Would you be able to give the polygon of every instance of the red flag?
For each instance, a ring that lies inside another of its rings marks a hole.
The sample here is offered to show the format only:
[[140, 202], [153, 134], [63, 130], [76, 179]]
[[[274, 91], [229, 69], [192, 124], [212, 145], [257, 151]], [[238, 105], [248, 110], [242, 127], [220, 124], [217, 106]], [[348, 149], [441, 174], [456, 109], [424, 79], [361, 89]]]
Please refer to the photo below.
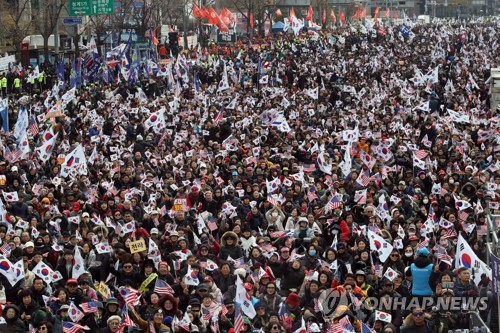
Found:
[[366, 17], [366, 8], [363, 8], [361, 11], [360, 17], [361, 19], [365, 19]]
[[310, 6], [308, 10], [308, 12], [306, 18], [307, 21], [312, 21], [313, 19], [313, 10], [311, 6]]
[[331, 9], [331, 11], [330, 16], [333, 23], [336, 23], [336, 17], [335, 13], [333, 9]]
[[224, 13], [224, 17], [225, 15], [229, 20], [232, 23], [236, 23], [236, 19], [230, 10], [226, 8], [223, 9]]
[[253, 13], [254, 12], [250, 12], [249, 17], [249, 24], [252, 29], [254, 28]]
[[220, 31], [225, 32], [229, 32], [229, 29], [226, 24], [222, 21], [220, 17], [215, 11], [212, 7], [210, 9], [209, 7], [208, 23], [217, 25]]
[[385, 15], [383, 15], [387, 18], [391, 17], [390, 16], [390, 8], [387, 8], [385, 12]]
[[398, 16], [396, 11], [393, 12], [394, 19], [398, 19]]
[[339, 17], [342, 24], [343, 25], [345, 25], [345, 16], [343, 11], [341, 11]]
[[226, 12], [228, 10], [225, 8], [223, 8], [219, 16], [222, 21], [223, 21], [228, 27], [231, 23], [230, 19]]
[[352, 17], [353, 19], [355, 18], [359, 18], [361, 17], [361, 13], [362, 9], [360, 8], [358, 8]]
[[381, 7], [377, 6], [374, 12], [374, 22], [378, 22], [378, 17], [380, 9], [380, 8]]
[[322, 23], [324, 24], [326, 21], [326, 8], [324, 8], [322, 16]]
[[158, 39], [156, 37], [156, 32], [157, 28], [155, 28], [155, 30], [151, 32], [151, 38], [152, 42], [154, 45], [158, 45], [159, 43]]
[[296, 17], [293, 7], [292, 7], [289, 12], [289, 22], [293, 22], [292, 18], [295, 17]]
[[208, 23], [211, 24], [217, 25], [219, 23], [220, 19], [218, 15], [212, 7], [211, 6], [208, 10], [208, 14], [207, 19], [208, 19]]
[[208, 18], [209, 16], [209, 10], [206, 8], [202, 7], [201, 9], [200, 7], [201, 16], [202, 14], [203, 18]]
[[194, 16], [199, 19], [201, 19], [205, 17], [203, 14], [204, 14], [200, 8], [195, 4], [193, 4], [192, 10], [193, 16]]
[[282, 13], [280, 9], [278, 8], [276, 11], [276, 15], [279, 17], [283, 16], [282, 15]]

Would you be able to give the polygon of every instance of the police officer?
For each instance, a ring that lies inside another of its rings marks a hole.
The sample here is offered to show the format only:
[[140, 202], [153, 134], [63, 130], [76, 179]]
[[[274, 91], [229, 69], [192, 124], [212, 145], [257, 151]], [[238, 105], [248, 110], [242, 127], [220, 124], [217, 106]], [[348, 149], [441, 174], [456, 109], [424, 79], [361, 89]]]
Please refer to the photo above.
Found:
[[7, 89], [8, 83], [7, 78], [3, 72], [0, 77], [0, 87], [2, 91], [2, 96], [3, 98], [7, 97]]
[[15, 92], [18, 96], [21, 94], [22, 85], [21, 83], [21, 79], [20, 79], [18, 74], [16, 74], [13, 83], [13, 88]]

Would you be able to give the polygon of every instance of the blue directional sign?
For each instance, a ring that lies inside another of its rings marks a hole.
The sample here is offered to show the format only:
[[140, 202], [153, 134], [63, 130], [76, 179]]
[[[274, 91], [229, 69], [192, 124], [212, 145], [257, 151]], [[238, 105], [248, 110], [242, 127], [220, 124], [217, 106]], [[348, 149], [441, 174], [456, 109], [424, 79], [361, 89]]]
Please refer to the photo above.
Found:
[[81, 24], [83, 23], [83, 19], [80, 17], [68, 17], [63, 19], [63, 24], [66, 25], [74, 25]]

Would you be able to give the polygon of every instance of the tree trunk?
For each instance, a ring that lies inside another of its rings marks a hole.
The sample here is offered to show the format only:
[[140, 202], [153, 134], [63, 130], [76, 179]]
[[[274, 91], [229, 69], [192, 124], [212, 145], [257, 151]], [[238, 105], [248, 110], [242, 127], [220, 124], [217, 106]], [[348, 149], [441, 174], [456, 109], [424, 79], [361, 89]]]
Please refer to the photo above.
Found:
[[76, 33], [74, 37], [73, 38], [74, 43], [75, 47], [75, 57], [79, 57], [80, 52], [79, 45], [80, 38], [80, 34]]
[[44, 59], [44, 63], [48, 64], [49, 60], [49, 51], [48, 42], [50, 35], [43, 35], [43, 43], [44, 43], [43, 47]]

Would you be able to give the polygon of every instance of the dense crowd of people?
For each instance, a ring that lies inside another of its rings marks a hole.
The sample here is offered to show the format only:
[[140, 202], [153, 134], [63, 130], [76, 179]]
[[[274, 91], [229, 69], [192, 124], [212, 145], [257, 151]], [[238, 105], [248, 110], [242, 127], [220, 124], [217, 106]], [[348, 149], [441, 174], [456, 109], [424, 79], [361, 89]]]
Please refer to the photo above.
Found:
[[[75, 91], [57, 86], [33, 96], [10, 99], [1, 137], [3, 155], [0, 160], [1, 214], [0, 237], [1, 333], [100, 332], [167, 332], [234, 333], [255, 331], [272, 332], [438, 332], [469, 327], [471, 306], [443, 312], [420, 305], [396, 308], [380, 301], [459, 297], [464, 300], [487, 299], [481, 317], [486, 323], [495, 322], [491, 283], [492, 275], [486, 263], [486, 215], [500, 213], [500, 144], [498, 110], [490, 110], [490, 69], [499, 66], [498, 19], [403, 26], [347, 26], [331, 31], [272, 35], [251, 46], [197, 48], [184, 51], [168, 65], [159, 65], [157, 74], [133, 85], [118, 76], [114, 84], [90, 83]], [[331, 303], [331, 294], [340, 295], [343, 303]]]

